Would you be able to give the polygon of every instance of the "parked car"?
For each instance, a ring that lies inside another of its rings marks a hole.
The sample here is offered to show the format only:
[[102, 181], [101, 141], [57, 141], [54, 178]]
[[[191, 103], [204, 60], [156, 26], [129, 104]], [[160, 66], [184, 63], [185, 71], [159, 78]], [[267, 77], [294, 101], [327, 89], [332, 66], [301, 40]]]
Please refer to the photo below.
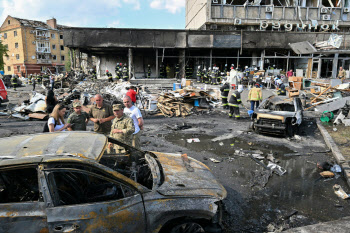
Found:
[[303, 114], [303, 110], [302, 103], [300, 98], [290, 98], [282, 96], [271, 96], [263, 101], [252, 115], [253, 122], [251, 126], [257, 133], [261, 133], [274, 134], [286, 136], [293, 136], [298, 128], [302, 122]]
[[10, 101], [8, 99], [8, 95], [5, 84], [1, 78], [0, 81], [0, 107], [2, 103]]
[[[221, 215], [222, 211], [221, 202], [227, 195], [226, 190], [214, 177], [209, 168], [202, 163], [185, 155], [142, 151], [100, 134], [89, 132], [59, 132], [18, 136], [0, 139], [0, 232], [163, 232], [221, 232]], [[125, 147], [126, 154], [111, 154], [107, 148], [109, 143]]]

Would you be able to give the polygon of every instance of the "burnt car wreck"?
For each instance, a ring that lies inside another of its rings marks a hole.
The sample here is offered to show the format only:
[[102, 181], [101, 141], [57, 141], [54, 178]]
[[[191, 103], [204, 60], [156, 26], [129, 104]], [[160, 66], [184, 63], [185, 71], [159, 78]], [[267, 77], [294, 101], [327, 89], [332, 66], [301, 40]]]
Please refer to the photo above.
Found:
[[[192, 158], [184, 155], [142, 151], [100, 134], [84, 132], [61, 132], [20, 136], [0, 139], [0, 146], [1, 150], [0, 161], [0, 232], [19, 232], [26, 228], [26, 232], [221, 232], [221, 201], [227, 196], [226, 191], [221, 184], [217, 182], [207, 166]], [[107, 154], [108, 142], [125, 148], [126, 153], [122, 155]]]
[[302, 104], [300, 98], [289, 98], [281, 96], [271, 96], [262, 102], [252, 116], [253, 122], [251, 127], [255, 132], [259, 133], [274, 134], [286, 136], [293, 136], [298, 128], [302, 122], [303, 114], [303, 109]]

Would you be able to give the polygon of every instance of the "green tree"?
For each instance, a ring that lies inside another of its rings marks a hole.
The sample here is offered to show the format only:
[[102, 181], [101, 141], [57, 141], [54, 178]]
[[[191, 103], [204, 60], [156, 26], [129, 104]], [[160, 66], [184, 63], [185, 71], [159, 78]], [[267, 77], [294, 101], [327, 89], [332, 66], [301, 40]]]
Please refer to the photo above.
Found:
[[4, 63], [3, 56], [8, 56], [7, 51], [8, 51], [7, 46], [3, 45], [1, 41], [0, 42], [0, 70], [4, 70]]
[[[71, 55], [71, 54], [72, 53], [68, 52], [68, 58], [65, 62], [65, 69], [67, 72], [71, 71], [71, 64], [72, 66], [71, 62], [71, 57], [70, 59]], [[73, 58], [74, 56], [74, 50], [73, 52]]]

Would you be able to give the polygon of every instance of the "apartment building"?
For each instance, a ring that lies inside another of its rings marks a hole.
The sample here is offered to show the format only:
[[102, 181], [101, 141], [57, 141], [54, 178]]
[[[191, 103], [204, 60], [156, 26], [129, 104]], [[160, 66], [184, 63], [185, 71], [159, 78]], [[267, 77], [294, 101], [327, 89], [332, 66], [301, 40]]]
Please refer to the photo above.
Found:
[[68, 56], [69, 50], [64, 45], [64, 39], [63, 32], [64, 26], [58, 25], [56, 19], [54, 18], [47, 20], [46, 23], [40, 21], [21, 19], [16, 17], [8, 16], [3, 23], [0, 29], [0, 38], [3, 45], [7, 46], [8, 50], [8, 56], [4, 56], [4, 69], [5, 75], [10, 74], [16, 74], [20, 76], [43, 72], [49, 69], [52, 73], [64, 71], [66, 62], [69, 58]]

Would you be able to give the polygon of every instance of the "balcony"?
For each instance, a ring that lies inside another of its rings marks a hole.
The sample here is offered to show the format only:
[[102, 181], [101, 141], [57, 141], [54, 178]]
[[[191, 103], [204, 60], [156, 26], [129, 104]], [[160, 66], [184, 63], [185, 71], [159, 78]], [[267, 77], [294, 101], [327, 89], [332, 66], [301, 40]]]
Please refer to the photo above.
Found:
[[53, 62], [49, 59], [37, 59], [37, 64], [50, 64]]
[[50, 48], [45, 47], [47, 48], [43, 47], [38, 47], [40, 48], [36, 48], [36, 53], [51, 53], [51, 52]]

